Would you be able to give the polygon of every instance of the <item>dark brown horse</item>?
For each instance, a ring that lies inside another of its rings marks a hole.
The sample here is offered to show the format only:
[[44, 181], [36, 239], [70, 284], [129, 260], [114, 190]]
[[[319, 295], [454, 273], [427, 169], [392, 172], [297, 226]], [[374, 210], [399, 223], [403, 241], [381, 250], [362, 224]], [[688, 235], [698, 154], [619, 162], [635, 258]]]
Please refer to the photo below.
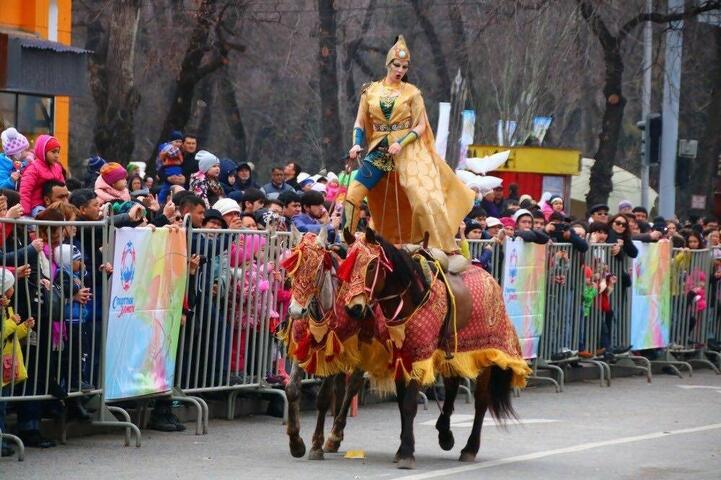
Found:
[[[446, 284], [439, 269], [425, 268], [408, 253], [389, 244], [368, 229], [363, 240], [357, 240], [346, 233], [346, 242], [350, 245], [348, 256], [339, 274], [344, 283], [339, 295], [343, 297], [348, 314], [359, 321], [370, 315], [376, 315], [378, 306], [389, 328], [396, 331], [391, 336], [395, 344], [389, 377], [395, 380], [398, 405], [401, 415], [401, 444], [395, 456], [400, 468], [415, 468], [413, 423], [417, 410], [417, 394], [420, 388], [432, 382], [437, 372], [443, 376], [446, 395], [441, 414], [436, 423], [440, 448], [450, 450], [454, 445], [454, 438], [450, 428], [450, 421], [461, 378], [467, 377], [476, 379], [475, 414], [472, 430], [460, 456], [460, 461], [473, 461], [479, 449], [482, 423], [487, 409], [498, 420], [515, 417], [511, 402], [512, 387], [524, 385], [529, 369], [521, 357], [517, 338], [506, 313], [500, 287], [486, 272], [475, 267], [461, 275], [449, 276]], [[455, 314], [450, 323], [444, 318], [454, 304]], [[451, 295], [447, 295], [446, 285], [450, 285]]]

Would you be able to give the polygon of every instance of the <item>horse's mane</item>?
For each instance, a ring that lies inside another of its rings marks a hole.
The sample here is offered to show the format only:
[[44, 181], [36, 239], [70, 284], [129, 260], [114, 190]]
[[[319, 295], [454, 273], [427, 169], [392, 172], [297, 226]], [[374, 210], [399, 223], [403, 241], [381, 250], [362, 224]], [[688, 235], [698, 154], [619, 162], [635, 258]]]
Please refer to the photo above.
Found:
[[410, 285], [409, 292], [414, 303], [418, 305], [422, 302], [426, 292], [429, 287], [422, 269], [419, 263], [413, 260], [408, 252], [397, 248], [376, 234], [376, 240], [383, 250], [386, 256], [393, 266], [393, 270], [392, 279], [404, 285]]

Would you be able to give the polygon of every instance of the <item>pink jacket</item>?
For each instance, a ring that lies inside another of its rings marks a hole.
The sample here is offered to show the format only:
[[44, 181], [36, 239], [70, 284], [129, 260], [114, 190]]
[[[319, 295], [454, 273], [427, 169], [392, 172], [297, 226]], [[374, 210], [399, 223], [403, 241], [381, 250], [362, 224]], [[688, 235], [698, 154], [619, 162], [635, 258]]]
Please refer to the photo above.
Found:
[[46, 162], [45, 157], [45, 146], [50, 138], [52, 137], [48, 135], [41, 135], [36, 139], [35, 154], [35, 159], [24, 171], [21, 178], [19, 193], [21, 198], [21, 204], [26, 215], [31, 215], [33, 208], [43, 205], [43, 194], [42, 196], [43, 185], [47, 182], [53, 180], [61, 182], [65, 182], [62, 166], [58, 163], [51, 165]]
[[121, 191], [117, 190], [111, 186], [100, 176], [98, 176], [95, 183], [95, 192], [97, 196], [99, 204], [101, 205], [107, 202], [122, 201], [130, 201], [130, 195], [127, 188], [126, 188]]

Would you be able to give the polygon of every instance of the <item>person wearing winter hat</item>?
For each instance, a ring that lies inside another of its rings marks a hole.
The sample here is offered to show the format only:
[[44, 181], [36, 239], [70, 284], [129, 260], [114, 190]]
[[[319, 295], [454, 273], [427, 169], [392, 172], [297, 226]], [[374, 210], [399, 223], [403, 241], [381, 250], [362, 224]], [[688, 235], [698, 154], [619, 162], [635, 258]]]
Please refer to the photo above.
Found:
[[203, 221], [203, 227], [210, 229], [227, 229], [228, 227], [227, 223], [224, 219], [221, 213], [217, 209], [206, 209]]
[[243, 162], [238, 165], [237, 169], [236, 178], [236, 184], [237, 188], [241, 193], [250, 188], [260, 189], [260, 187], [255, 181], [253, 177], [254, 164], [251, 162]]
[[86, 160], [86, 170], [85, 177], [83, 182], [84, 188], [94, 188], [94, 186], [98, 176], [100, 175], [100, 168], [107, 163], [105, 159], [97, 155], [91, 157]]
[[548, 243], [549, 239], [548, 235], [543, 230], [533, 230], [533, 216], [531, 212], [525, 209], [519, 209], [512, 217], [515, 223], [515, 237], [519, 237], [526, 242], [531, 242], [539, 244], [544, 244]]
[[214, 203], [211, 209], [218, 211], [229, 228], [234, 229], [239, 229], [241, 226], [241, 222], [240, 218], [242, 213], [239, 204], [235, 201], [229, 198], [223, 198]]
[[181, 166], [170, 166], [168, 167], [161, 167], [158, 173], [159, 178], [161, 183], [158, 195], [158, 200], [161, 204], [165, 203], [168, 197], [171, 193], [172, 186], [178, 186], [182, 188], [186, 184], [186, 179]]
[[95, 183], [95, 191], [100, 205], [110, 202], [110, 203], [130, 201], [130, 195], [127, 186], [127, 171], [123, 166], [115, 162], [108, 162], [100, 170], [100, 174]]
[[[11, 383], [17, 386], [27, 379], [27, 372], [23, 356], [24, 347], [23, 342], [33, 328], [35, 323], [32, 317], [23, 322], [19, 316], [14, 313], [12, 303], [15, 287], [15, 277], [9, 269], [0, 268], [0, 285], [2, 290], [0, 294], [0, 308], [3, 312], [0, 316], [0, 329], [3, 341], [0, 347], [0, 355], [5, 363], [10, 363], [2, 368], [3, 374], [0, 378], [0, 387], [3, 391], [0, 398], [10, 394]], [[0, 439], [1, 445], [0, 457], [11, 457], [15, 452], [9, 445]], [[0, 401], [0, 431], [5, 431], [5, 416], [7, 403]], [[53, 441], [46, 446], [55, 446]]]
[[548, 222], [551, 214], [554, 212], [559, 212], [565, 216], [565, 214], [563, 210], [564, 206], [564, 202], [562, 198], [558, 195], [552, 194], [548, 200], [541, 205], [541, 211], [543, 212], [546, 222]]
[[627, 200], [623, 200], [619, 202], [618, 207], [618, 213], [627, 214], [631, 214], [633, 209], [633, 205], [631, 201]]
[[26, 154], [29, 148], [29, 143], [26, 137], [12, 127], [3, 131], [1, 135], [3, 152], [0, 155], [0, 188], [12, 189], [16, 189], [18, 179], [20, 178], [21, 170], [26, 160]]
[[22, 176], [22, 181], [19, 188], [22, 206], [25, 215], [35, 215], [39, 212], [35, 208], [43, 206], [43, 185], [50, 180], [54, 180], [65, 183], [64, 169], [60, 163], [60, 154], [61, 146], [57, 139], [49, 135], [40, 135], [35, 142], [35, 158], [25, 170]]
[[305, 172], [301, 172], [297, 178], [297, 182], [299, 187], [298, 190], [300, 193], [310, 191], [315, 182], [309, 174]]
[[225, 197], [222, 186], [219, 181], [220, 167], [220, 161], [217, 156], [205, 150], [200, 150], [195, 157], [198, 164], [199, 171], [191, 175], [189, 190], [203, 200], [208, 208], [220, 198]]
[[176, 165], [183, 165], [183, 156], [181, 148], [183, 143], [183, 134], [178, 130], [171, 132], [171, 133], [167, 142], [160, 145], [158, 149], [158, 155], [156, 159], [156, 170], [163, 166]]

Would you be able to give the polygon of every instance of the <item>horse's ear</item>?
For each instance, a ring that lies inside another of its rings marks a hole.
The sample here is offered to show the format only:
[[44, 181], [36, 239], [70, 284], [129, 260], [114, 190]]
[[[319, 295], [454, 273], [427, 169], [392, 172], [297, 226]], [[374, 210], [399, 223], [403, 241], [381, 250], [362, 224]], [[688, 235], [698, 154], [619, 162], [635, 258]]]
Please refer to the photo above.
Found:
[[327, 243], [328, 232], [327, 228], [321, 228], [316, 238], [316, 242], [320, 247], [325, 248]]
[[366, 227], [365, 237], [366, 243], [373, 244], [377, 244], [378, 242], [376, 238], [375, 232], [369, 226], [367, 229]]
[[423, 237], [422, 246], [424, 251], [428, 249], [429, 239], [430, 235], [428, 231], [426, 231]]
[[356, 240], [355, 236], [351, 233], [349, 229], [347, 227], [343, 229], [343, 233], [344, 239], [346, 243], [348, 246], [352, 245], [355, 241]]
[[293, 223], [291, 223], [291, 245], [297, 245], [300, 241], [301, 237], [301, 233]]

